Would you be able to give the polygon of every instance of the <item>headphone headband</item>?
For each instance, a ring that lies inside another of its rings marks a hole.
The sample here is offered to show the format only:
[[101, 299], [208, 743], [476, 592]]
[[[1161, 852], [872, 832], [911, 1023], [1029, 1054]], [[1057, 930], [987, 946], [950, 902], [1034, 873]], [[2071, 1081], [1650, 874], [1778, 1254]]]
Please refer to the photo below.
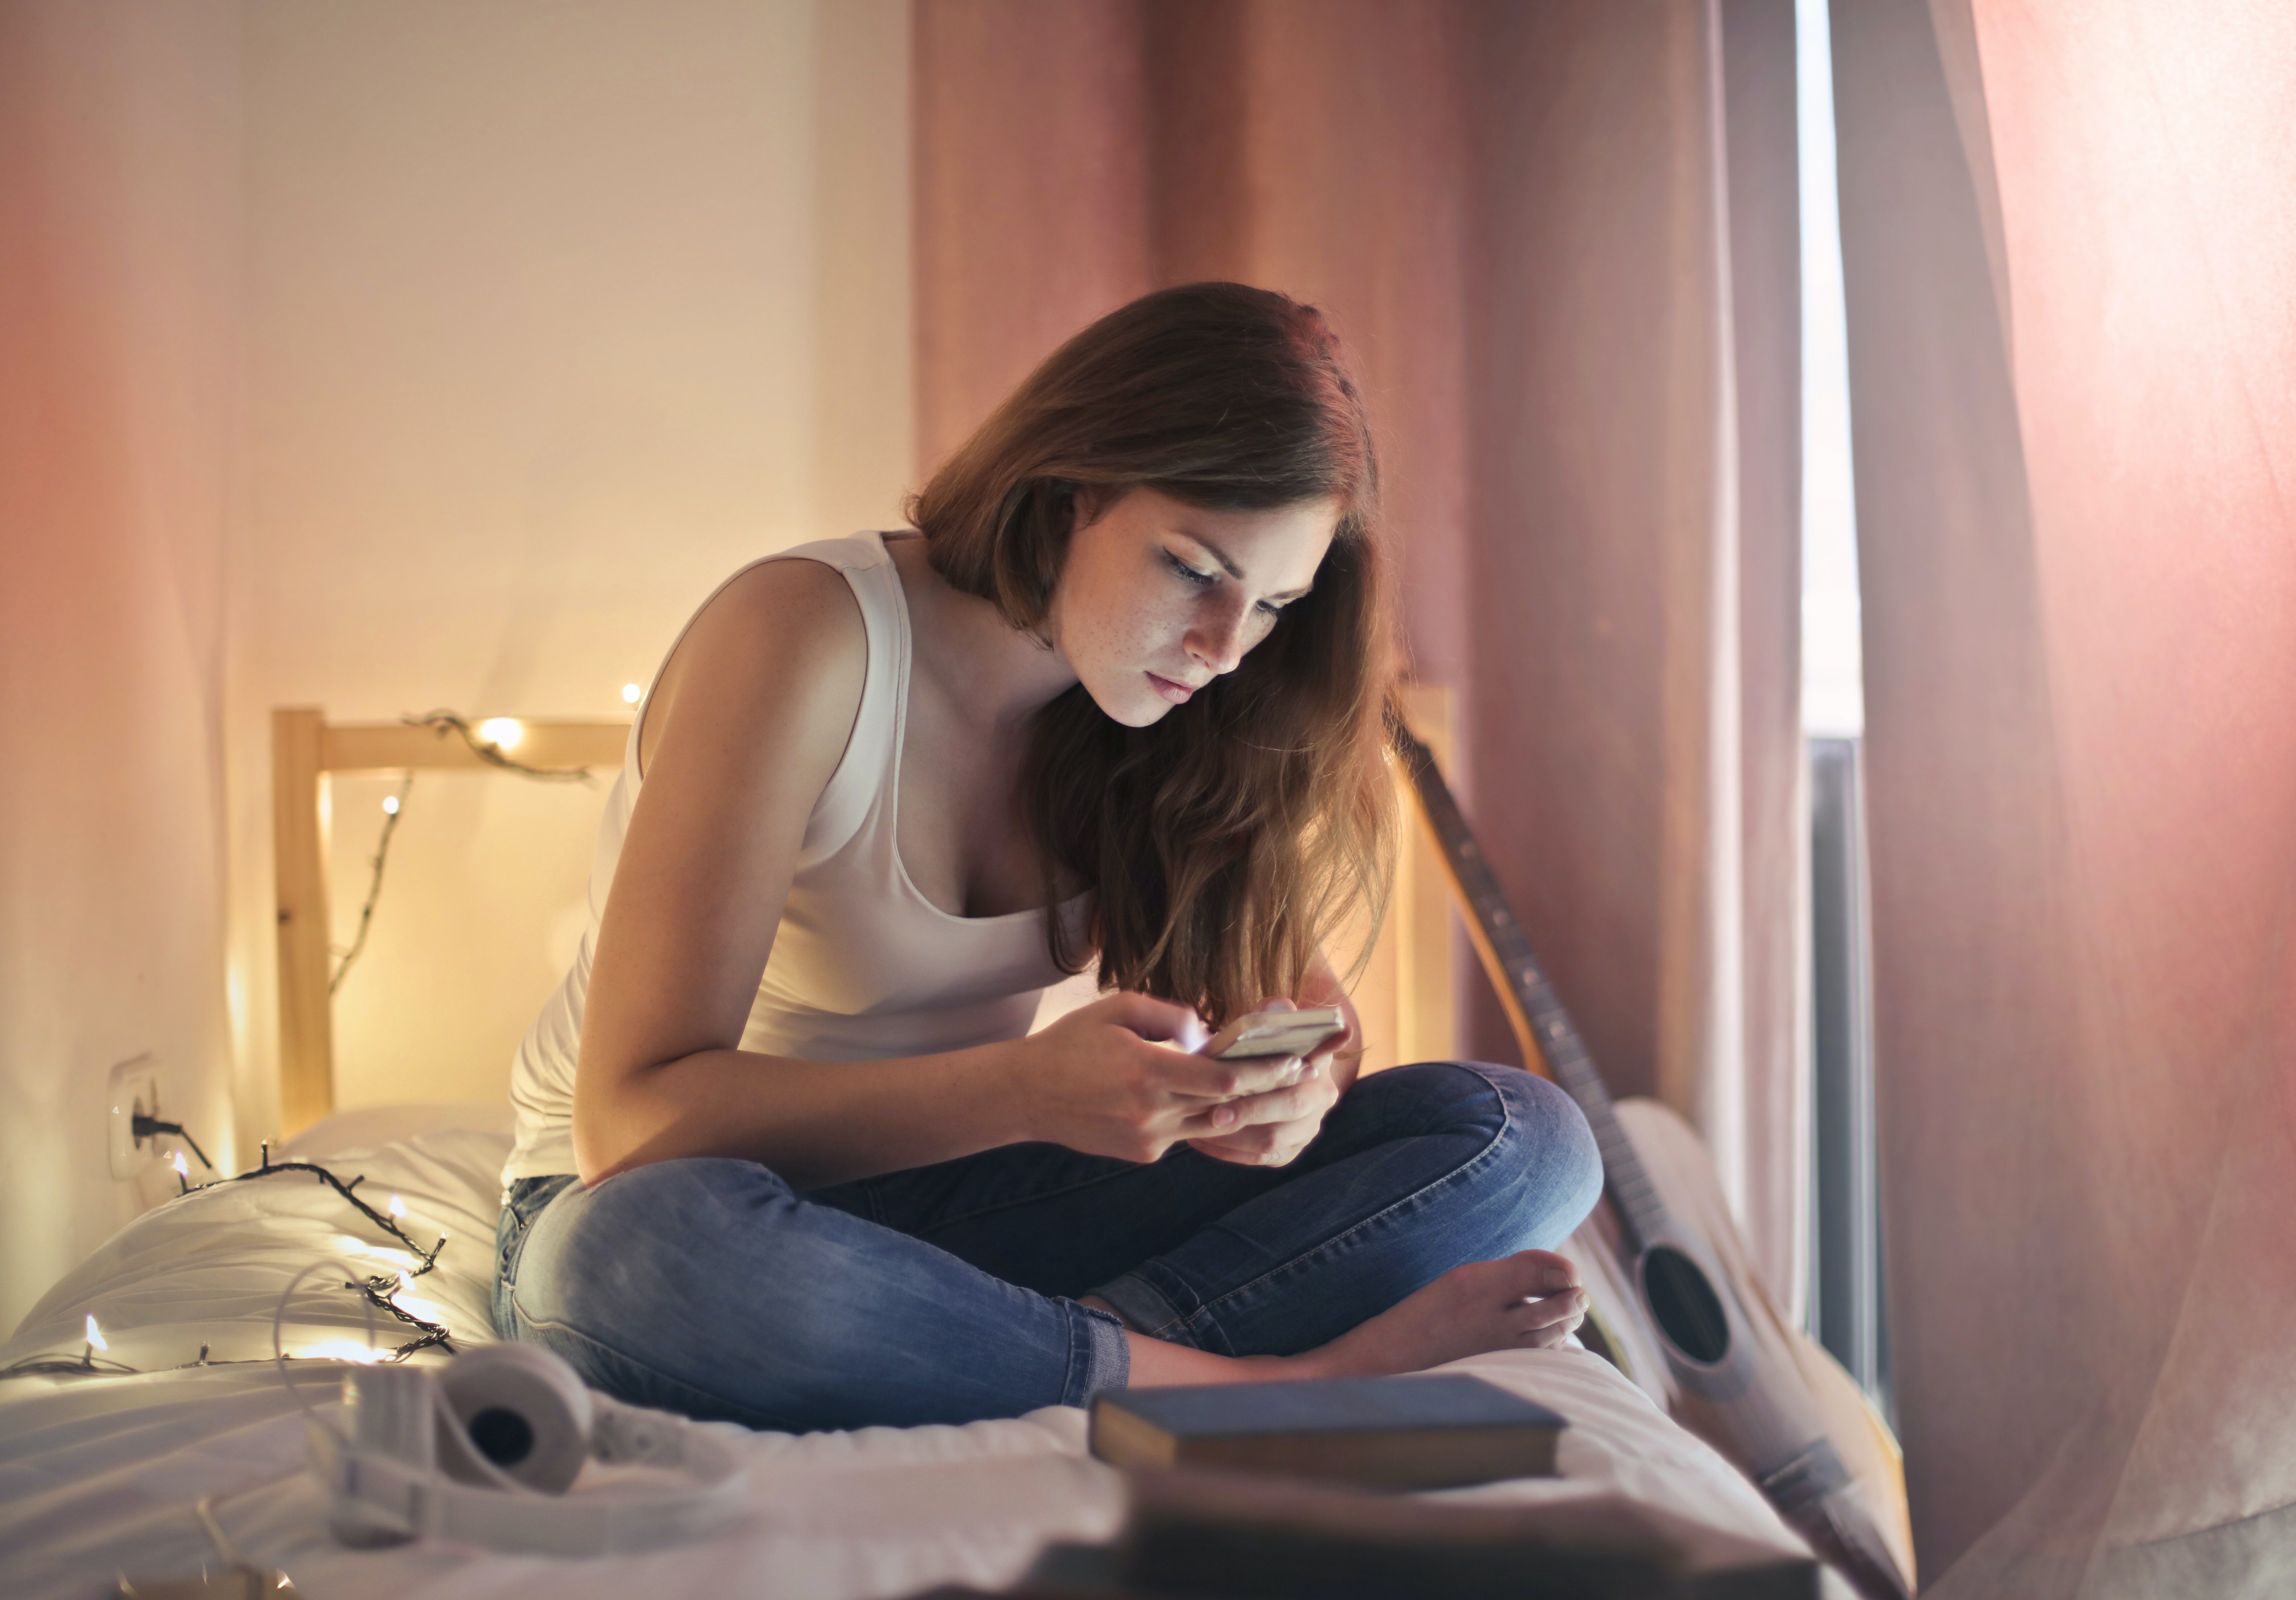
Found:
[[[435, 1374], [423, 1367], [354, 1366], [343, 1378], [348, 1435], [320, 1425], [308, 1431], [313, 1470], [329, 1494], [329, 1526], [347, 1544], [367, 1546], [440, 1536], [510, 1551], [577, 1555], [638, 1550], [707, 1532], [739, 1511], [747, 1483], [741, 1462], [724, 1440], [686, 1419], [622, 1404], [587, 1391], [563, 1360], [536, 1346], [508, 1343], [477, 1347]], [[676, 1489], [615, 1485], [566, 1496], [587, 1459], [608, 1464], [647, 1465], [683, 1473], [695, 1486]]]

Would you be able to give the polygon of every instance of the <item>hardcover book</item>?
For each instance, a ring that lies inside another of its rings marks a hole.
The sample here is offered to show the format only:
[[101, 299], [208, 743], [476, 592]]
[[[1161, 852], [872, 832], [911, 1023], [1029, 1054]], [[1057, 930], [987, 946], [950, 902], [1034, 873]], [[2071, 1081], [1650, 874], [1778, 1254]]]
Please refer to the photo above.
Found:
[[1814, 1559], [1612, 1494], [1574, 1495], [1530, 1502], [1432, 1500], [1259, 1476], [1186, 1471], [1130, 1473], [1128, 1519], [1112, 1545], [1048, 1547], [1017, 1594], [1033, 1600], [1114, 1600], [1132, 1596], [1202, 1596], [1206, 1600], [1819, 1600], [1831, 1590]]
[[1568, 1424], [1559, 1414], [1481, 1380], [1456, 1374], [1183, 1387], [1113, 1391], [1097, 1396], [1092, 1412], [1091, 1448], [1099, 1458], [1123, 1468], [1203, 1467], [1287, 1475], [1393, 1489], [1425, 1489], [1473, 1484], [1510, 1477], [1554, 1475], [1559, 1432]]

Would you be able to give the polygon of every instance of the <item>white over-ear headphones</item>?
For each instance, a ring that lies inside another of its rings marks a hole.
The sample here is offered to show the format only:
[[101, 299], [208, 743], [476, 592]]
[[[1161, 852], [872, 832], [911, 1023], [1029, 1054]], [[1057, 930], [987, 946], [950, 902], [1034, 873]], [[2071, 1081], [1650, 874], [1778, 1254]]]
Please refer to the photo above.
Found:
[[[329, 1526], [343, 1543], [367, 1546], [440, 1536], [507, 1550], [577, 1555], [644, 1548], [708, 1531], [739, 1511], [746, 1483], [739, 1460], [724, 1440], [683, 1418], [620, 1404], [586, 1390], [565, 1361], [534, 1345], [504, 1343], [473, 1347], [441, 1370], [391, 1366], [354, 1366], [343, 1378], [346, 1432], [316, 1416], [309, 1436], [313, 1471], [329, 1494]], [[588, 1460], [672, 1469], [695, 1481], [693, 1487], [611, 1486], [566, 1495]]]

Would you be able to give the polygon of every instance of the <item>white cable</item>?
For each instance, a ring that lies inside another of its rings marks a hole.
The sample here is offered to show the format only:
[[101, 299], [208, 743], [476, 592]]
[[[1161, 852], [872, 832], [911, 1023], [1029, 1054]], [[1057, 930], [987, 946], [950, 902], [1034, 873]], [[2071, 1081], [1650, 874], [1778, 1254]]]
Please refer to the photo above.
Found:
[[[310, 1274], [331, 1267], [340, 1271], [354, 1284], [358, 1280], [358, 1274], [337, 1259], [326, 1259], [308, 1264], [291, 1279], [275, 1306], [271, 1330], [275, 1360], [282, 1383], [308, 1417], [324, 1428], [347, 1448], [352, 1442], [332, 1421], [324, 1415], [302, 1395], [291, 1376], [283, 1350], [282, 1334], [286, 1309], [294, 1292]], [[372, 1356], [374, 1350], [375, 1329], [373, 1308], [366, 1295], [360, 1294], [367, 1346]]]
[[249, 1564], [221, 1526], [213, 1513], [214, 1496], [202, 1496], [194, 1504], [193, 1512], [223, 1561], [227, 1566], [242, 1567]]

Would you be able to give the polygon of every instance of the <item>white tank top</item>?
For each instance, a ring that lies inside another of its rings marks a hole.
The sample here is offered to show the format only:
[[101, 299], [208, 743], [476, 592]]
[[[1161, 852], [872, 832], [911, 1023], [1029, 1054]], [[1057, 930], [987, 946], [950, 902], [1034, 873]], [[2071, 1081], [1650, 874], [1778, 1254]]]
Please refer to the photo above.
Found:
[[[801, 546], [764, 560], [806, 558], [837, 568], [853, 589], [865, 624], [868, 668], [848, 748], [812, 809], [782, 919], [740, 1043], [741, 1049], [822, 1062], [862, 1061], [955, 1049], [1020, 1037], [1029, 1030], [1043, 989], [1062, 978], [1048, 952], [1042, 909], [979, 918], [954, 915], [931, 904], [909, 879], [897, 845], [898, 779], [911, 662], [911, 631], [902, 582], [879, 533]], [[502, 1180], [575, 1172], [570, 1120], [583, 1012], [597, 931], [641, 780], [637, 745], [648, 690], [604, 813], [589, 882], [588, 923], [571, 968], [522, 1041], [513, 1066], [511, 1094], [516, 1113], [516, 1141]]]

